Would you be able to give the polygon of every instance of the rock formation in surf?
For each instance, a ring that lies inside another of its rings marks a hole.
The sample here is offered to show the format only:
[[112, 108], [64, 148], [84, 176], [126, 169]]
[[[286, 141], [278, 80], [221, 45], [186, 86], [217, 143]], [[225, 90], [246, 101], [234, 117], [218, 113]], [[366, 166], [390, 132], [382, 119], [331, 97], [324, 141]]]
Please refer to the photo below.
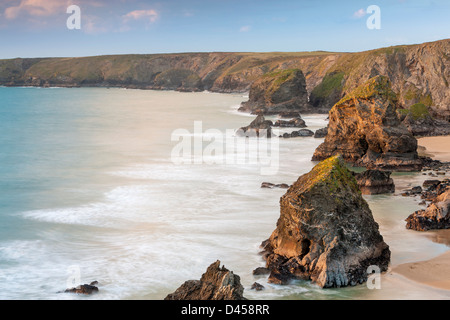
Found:
[[386, 271], [390, 260], [390, 250], [379, 231], [379, 226], [374, 220], [371, 210], [363, 198], [353, 175], [347, 168], [342, 158], [332, 157], [315, 166], [312, 171], [300, 177], [280, 200], [281, 213], [275, 230], [269, 239], [262, 244], [264, 250], [263, 255], [266, 261], [266, 267], [271, 271], [268, 282], [285, 284], [294, 279], [311, 280], [323, 288], [342, 287], [365, 282], [368, 278], [367, 268], [374, 264], [382, 271]]
[[412, 229], [418, 231], [425, 231], [437, 229], [450, 229], [450, 187], [446, 187], [448, 188], [438, 196], [425, 210], [421, 210], [417, 211], [411, 215], [406, 219], [407, 224], [406, 227], [408, 229]]
[[272, 121], [268, 120], [265, 119], [263, 115], [258, 115], [255, 120], [252, 121], [248, 126], [240, 128], [236, 133], [237, 136], [246, 137], [252, 137], [271, 138], [272, 136], [272, 131], [271, 126], [273, 125]]
[[220, 267], [220, 261], [217, 261], [210, 265], [207, 270], [202, 276], [200, 280], [193, 280], [187, 281], [174, 292], [168, 295], [164, 300], [247, 300], [243, 295], [244, 289], [240, 282], [240, 277], [224, 267]]

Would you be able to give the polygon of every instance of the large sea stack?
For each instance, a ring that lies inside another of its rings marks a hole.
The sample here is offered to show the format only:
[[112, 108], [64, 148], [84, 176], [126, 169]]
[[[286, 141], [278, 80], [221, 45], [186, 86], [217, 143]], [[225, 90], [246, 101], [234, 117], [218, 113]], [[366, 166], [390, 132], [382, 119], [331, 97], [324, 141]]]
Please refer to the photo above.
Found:
[[386, 271], [390, 260], [390, 249], [379, 232], [379, 226], [374, 220], [371, 210], [363, 198], [353, 175], [347, 168], [342, 158], [336, 156], [328, 159], [315, 166], [312, 171], [300, 177], [297, 181], [280, 200], [281, 212], [276, 229], [268, 240], [263, 243], [267, 268], [271, 271], [269, 281], [273, 283], [285, 284], [294, 279], [311, 280], [324, 288], [349, 286], [365, 282], [368, 278], [367, 270], [369, 266], [376, 265], [382, 271]]
[[389, 79], [383, 76], [375, 76], [346, 96], [334, 106], [330, 112], [330, 119], [328, 133], [323, 144], [318, 147], [314, 153], [313, 161], [320, 161], [334, 155], [340, 154], [347, 161], [359, 166], [374, 169], [397, 171], [420, 171], [422, 167], [422, 160], [418, 157], [417, 148], [417, 140], [400, 121], [397, 115], [397, 95], [392, 91]]
[[306, 80], [301, 70], [297, 69], [289, 69], [266, 74], [262, 76], [251, 85], [249, 96], [249, 101], [242, 103], [239, 111], [249, 112], [256, 114], [273, 115], [296, 112], [303, 112], [311, 109], [308, 99], [308, 93], [306, 89]]

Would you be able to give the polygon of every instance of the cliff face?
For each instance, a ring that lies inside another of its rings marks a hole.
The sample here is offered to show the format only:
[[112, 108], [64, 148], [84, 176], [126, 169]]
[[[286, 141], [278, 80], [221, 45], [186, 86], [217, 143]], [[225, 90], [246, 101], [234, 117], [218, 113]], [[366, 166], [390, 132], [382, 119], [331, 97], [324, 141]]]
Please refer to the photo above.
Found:
[[378, 225], [374, 220], [369, 207], [363, 198], [353, 175], [346, 167], [342, 159], [338, 157], [332, 157], [320, 163], [310, 172], [300, 177], [280, 200], [280, 216], [275, 230], [269, 239], [263, 243], [267, 267], [271, 271], [269, 282], [284, 284], [293, 279], [311, 280], [324, 288], [354, 285], [367, 281], [367, 268], [372, 265], [378, 266], [381, 271], [386, 271], [390, 260], [390, 251], [379, 232]]
[[324, 142], [316, 150], [313, 157], [313, 161], [319, 161], [338, 154], [342, 155], [346, 161], [362, 167], [401, 171], [421, 171], [422, 163], [417, 154], [417, 141], [398, 118], [396, 109], [397, 101], [396, 94], [392, 91], [389, 78], [381, 76], [376, 76], [350, 93], [335, 105], [330, 112], [330, 119], [328, 133]]
[[427, 106], [434, 117], [450, 121], [450, 39], [439, 41], [417, 45], [391, 47], [357, 53], [302, 52], [296, 53], [196, 53], [106, 56], [75, 58], [20, 59], [0, 60], [0, 85], [67, 86], [117, 86], [135, 88], [173, 89], [190, 91], [207, 90], [218, 92], [247, 92], [252, 84], [264, 75], [282, 70], [299, 69], [303, 72], [310, 101], [316, 107], [329, 109], [345, 95], [371, 78], [377, 75], [387, 76], [391, 82], [393, 91], [398, 95], [399, 103], [407, 108], [419, 102]]

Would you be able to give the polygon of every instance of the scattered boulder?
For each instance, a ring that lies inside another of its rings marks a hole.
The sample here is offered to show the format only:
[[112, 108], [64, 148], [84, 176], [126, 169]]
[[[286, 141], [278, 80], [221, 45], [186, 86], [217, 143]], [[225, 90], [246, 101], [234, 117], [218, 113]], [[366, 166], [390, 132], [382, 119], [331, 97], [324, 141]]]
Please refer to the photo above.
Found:
[[267, 120], [262, 115], [258, 115], [255, 120], [252, 121], [249, 126], [240, 128], [236, 133], [238, 136], [245, 137], [252, 137], [271, 138], [272, 134], [272, 131], [271, 126], [273, 125], [273, 121]]
[[368, 276], [367, 268], [372, 265], [378, 266], [381, 271], [386, 271], [390, 260], [390, 250], [379, 231], [379, 226], [374, 220], [369, 206], [363, 198], [353, 175], [347, 168], [345, 163], [341, 157], [332, 157], [315, 166], [312, 171], [300, 177], [280, 200], [281, 213], [275, 230], [269, 239], [262, 243], [267, 268], [271, 271], [269, 283], [286, 284], [293, 279], [311, 280], [323, 288], [351, 286], [367, 281]]
[[310, 137], [314, 136], [314, 132], [308, 129], [301, 129], [301, 130], [290, 132], [292, 133], [283, 133], [285, 134], [278, 136], [281, 138], [287, 138], [306, 137]]
[[263, 182], [261, 185], [261, 188], [271, 188], [269, 189], [277, 188], [288, 189], [290, 187], [289, 185], [284, 183], [282, 184], [275, 184], [267, 182]]
[[395, 192], [395, 185], [393, 179], [389, 176], [391, 176], [391, 172], [387, 171], [373, 170], [367, 170], [363, 172], [354, 174], [362, 194], [371, 195], [393, 193]]
[[324, 142], [316, 150], [313, 157], [313, 161], [321, 161], [331, 156], [341, 154], [345, 160], [358, 166], [370, 169], [377, 169], [394, 171], [421, 171], [423, 164], [417, 152], [418, 143], [416, 139], [399, 120], [396, 112], [397, 100], [396, 94], [392, 91], [389, 79], [383, 76], [377, 76], [372, 78], [339, 101], [330, 111], [330, 119], [328, 133]]
[[293, 119], [288, 121], [282, 120], [277, 120], [274, 124], [273, 126], [275, 127], [290, 128], [305, 128], [307, 127], [305, 121], [299, 117]]
[[254, 270], [253, 271], [253, 275], [257, 276], [262, 275], [266, 275], [270, 274], [270, 270], [264, 267], [259, 267]]
[[244, 289], [240, 282], [240, 277], [224, 267], [220, 267], [220, 261], [217, 261], [210, 265], [207, 270], [202, 276], [200, 280], [193, 280], [187, 281], [173, 293], [169, 294], [164, 300], [246, 300], [243, 295]]
[[328, 127], [324, 127], [326, 128], [322, 128], [317, 130], [316, 131], [314, 135], [314, 138], [325, 138], [327, 136], [328, 132]]
[[406, 219], [406, 229], [412, 229], [418, 231], [425, 231], [437, 229], [450, 229], [450, 189], [448, 189], [438, 196], [425, 210], [421, 210], [417, 211], [411, 215]]

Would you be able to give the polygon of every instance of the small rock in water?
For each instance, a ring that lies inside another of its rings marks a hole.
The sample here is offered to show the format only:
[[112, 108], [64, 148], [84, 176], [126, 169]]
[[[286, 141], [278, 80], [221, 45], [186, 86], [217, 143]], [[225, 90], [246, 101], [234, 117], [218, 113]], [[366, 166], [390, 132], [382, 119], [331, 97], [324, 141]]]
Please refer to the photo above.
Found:
[[262, 285], [256, 282], [252, 285], [251, 290], [261, 291], [265, 289], [266, 288]]
[[87, 284], [81, 285], [75, 288], [67, 289], [63, 292], [68, 293], [74, 293], [79, 294], [90, 295], [99, 291], [98, 287], [94, 286], [99, 284], [97, 281], [94, 281], [90, 283], [92, 284]]

